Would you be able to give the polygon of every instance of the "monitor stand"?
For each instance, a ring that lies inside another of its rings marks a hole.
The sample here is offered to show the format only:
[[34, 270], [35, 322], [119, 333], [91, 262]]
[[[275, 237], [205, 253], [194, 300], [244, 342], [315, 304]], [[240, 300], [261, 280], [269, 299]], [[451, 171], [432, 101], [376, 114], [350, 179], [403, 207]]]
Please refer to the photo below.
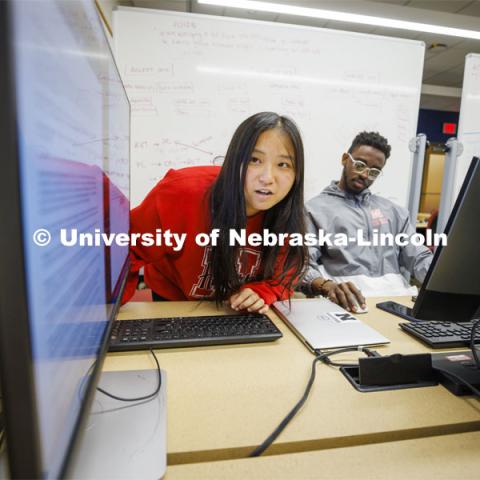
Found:
[[[159, 479], [165, 474], [166, 468], [166, 373], [162, 369], [162, 385], [159, 394], [150, 400], [130, 403], [112, 399], [97, 390], [93, 400], [90, 415], [85, 421], [84, 430], [70, 468], [65, 476], [73, 478]], [[154, 391], [158, 383], [158, 370], [152, 370], [103, 372], [97, 385], [109, 392], [122, 397], [133, 398], [146, 395]]]

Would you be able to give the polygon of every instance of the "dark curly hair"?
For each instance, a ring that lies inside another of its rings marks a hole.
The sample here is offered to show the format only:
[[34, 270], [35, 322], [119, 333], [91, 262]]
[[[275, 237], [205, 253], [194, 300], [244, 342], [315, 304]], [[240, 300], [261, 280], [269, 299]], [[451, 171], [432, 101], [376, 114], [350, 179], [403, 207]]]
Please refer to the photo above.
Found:
[[354, 149], [360, 146], [365, 145], [370, 146], [382, 152], [385, 156], [385, 161], [389, 158], [391, 151], [391, 147], [388, 143], [388, 140], [377, 132], [371, 132], [363, 131], [358, 134], [354, 139], [347, 153], [352, 153]]

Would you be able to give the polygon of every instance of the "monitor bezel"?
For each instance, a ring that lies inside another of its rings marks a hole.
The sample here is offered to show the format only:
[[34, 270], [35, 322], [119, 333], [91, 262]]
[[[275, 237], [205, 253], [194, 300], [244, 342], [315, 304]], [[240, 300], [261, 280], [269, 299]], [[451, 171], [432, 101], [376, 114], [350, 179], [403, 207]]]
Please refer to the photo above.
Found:
[[[5, 95], [0, 110], [0, 142], [3, 152], [2, 158], [3, 184], [0, 195], [0, 223], [4, 232], [0, 237], [0, 246], [3, 256], [0, 272], [0, 381], [2, 392], [2, 413], [4, 417], [9, 476], [13, 478], [39, 478], [44, 476], [48, 466], [42, 464], [42, 454], [38, 411], [36, 407], [35, 381], [29, 319], [25, 261], [23, 245], [22, 208], [20, 192], [20, 166], [16, 104], [15, 71], [13, 58], [12, 29], [13, 15], [9, 1], [0, 2], [0, 61], [0, 90]], [[63, 478], [67, 473], [89, 411], [98, 379], [108, 347], [111, 330], [120, 305], [130, 266], [129, 256], [127, 254], [115, 290], [115, 302], [110, 305], [108, 323], [89, 382], [85, 387], [85, 395], [59, 471], [53, 473]], [[123, 86], [129, 112], [129, 133], [131, 128], [131, 106]], [[111, 53], [110, 45], [100, 24], [108, 48]], [[96, 4], [92, 2], [92, 6], [97, 12], [97, 19], [100, 23]], [[112, 54], [113, 63], [117, 66]]]
[[0, 141], [3, 151], [3, 184], [0, 195], [0, 221], [5, 233], [0, 236], [0, 248], [3, 253], [2, 266], [0, 273], [0, 291], [2, 295], [0, 305], [0, 369], [4, 420], [7, 441], [6, 446], [9, 463], [9, 475], [14, 478], [37, 478], [41, 473], [40, 438], [38, 427], [36, 406], [34, 394], [34, 379], [27, 306], [25, 268], [22, 244], [21, 203], [19, 192], [20, 172], [19, 173], [15, 99], [15, 84], [13, 76], [13, 58], [12, 54], [10, 10], [8, 2], [0, 2], [0, 59], [4, 59], [0, 72], [0, 89], [3, 93], [3, 106], [0, 110]]

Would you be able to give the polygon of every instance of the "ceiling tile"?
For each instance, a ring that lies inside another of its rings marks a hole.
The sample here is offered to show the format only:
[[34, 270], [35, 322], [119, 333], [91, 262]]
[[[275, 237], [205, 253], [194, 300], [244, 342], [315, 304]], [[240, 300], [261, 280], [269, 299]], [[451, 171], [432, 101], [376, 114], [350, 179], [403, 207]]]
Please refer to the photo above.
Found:
[[373, 34], [385, 36], [401, 38], [406, 39], [415, 39], [419, 34], [419, 32], [400, 29], [390, 28], [379, 27], [375, 27], [375, 28], [372, 32]]
[[480, 53], [480, 40], [467, 39], [463, 39], [461, 43], [457, 44], [456, 47], [460, 47], [470, 51], [470, 52], [475, 53]]
[[133, 0], [133, 4], [137, 7], [146, 8], [151, 8], [165, 10], [178, 11], [185, 12], [189, 11], [189, 2], [186, 0]]
[[464, 67], [465, 63], [463, 58], [461, 63], [455, 65], [447, 66], [441, 64], [439, 65], [431, 65], [429, 61], [425, 62], [424, 67], [423, 78], [423, 82], [428, 84], [433, 83], [439, 85], [439, 83], [432, 82], [431, 79], [443, 73], [447, 72], [453, 75], [457, 75], [457, 82], [460, 82], [459, 78], [463, 75]]
[[224, 15], [239, 18], [258, 20], [269, 21], [274, 21], [278, 14], [269, 12], [264, 12], [235, 8], [225, 8]]
[[430, 95], [422, 94], [420, 100], [420, 108], [424, 109], [437, 110], [449, 111], [460, 112], [460, 99], [461, 98]]
[[407, 3], [408, 7], [420, 8], [428, 10], [432, 10], [452, 13], [456, 13], [460, 9], [466, 7], [472, 0], [457, 0], [453, 1], [449, 0], [413, 0]]
[[440, 43], [446, 44], [449, 47], [455, 47], [461, 43], [464, 39], [457, 37], [429, 33], [421, 32], [417, 32], [416, 38], [425, 42], [426, 46], [427, 47], [433, 44]]
[[200, 4], [196, 1], [195, 1], [193, 2], [192, 3], [192, 13], [208, 14], [210, 15], [223, 16], [224, 14], [225, 8], [223, 7], [214, 6], [202, 4]]
[[476, 0], [477, 1], [472, 1], [466, 6], [456, 12], [457, 13], [463, 15], [480, 17], [480, 1]]
[[326, 20], [306, 17], [302, 17], [290, 15], [278, 14], [275, 22], [290, 24], [295, 24], [307, 26], [320, 27], [324, 27], [327, 22]]
[[325, 26], [325, 28], [348, 31], [352, 32], [365, 33], [371, 33], [375, 28], [374, 26], [368, 25], [355, 24], [351, 23], [335, 21], [328, 21]]
[[426, 60], [429, 66], [439, 66], [445, 69], [451, 68], [459, 65], [464, 63], [466, 54], [470, 53], [468, 49], [460, 48], [450, 48], [431, 57]]
[[383, 3], [400, 6], [405, 5], [408, 3], [408, 0], [370, 0], [377, 3]]
[[463, 75], [464, 67], [463, 65], [458, 69], [453, 69], [448, 71], [444, 71], [432, 76], [424, 76], [424, 83], [435, 85], [448, 86], [459, 88], [462, 88], [463, 80]]

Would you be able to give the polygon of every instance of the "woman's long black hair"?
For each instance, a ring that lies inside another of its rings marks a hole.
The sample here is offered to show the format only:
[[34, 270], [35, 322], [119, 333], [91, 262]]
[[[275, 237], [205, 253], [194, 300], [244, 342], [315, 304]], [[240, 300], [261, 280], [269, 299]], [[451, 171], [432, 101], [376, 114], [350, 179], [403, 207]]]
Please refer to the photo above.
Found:
[[[288, 135], [294, 147], [294, 157], [295, 180], [291, 189], [283, 200], [265, 212], [263, 228], [277, 235], [281, 233], [298, 233], [304, 236], [305, 230], [303, 193], [304, 173], [304, 156], [303, 145], [298, 128], [291, 119], [271, 112], [262, 112], [249, 117], [237, 128], [229, 145], [221, 171], [210, 192], [211, 227], [220, 229], [220, 235], [216, 246], [212, 247], [212, 271], [215, 290], [215, 299], [218, 303], [227, 299], [241, 287], [242, 282], [236, 267], [236, 262], [239, 246], [229, 246], [229, 229], [246, 229], [247, 220], [244, 190], [245, 179], [252, 152], [261, 133], [271, 129], [278, 129]], [[282, 247], [276, 246], [263, 246], [261, 274], [253, 280], [268, 279], [289, 290], [302, 274], [306, 263], [307, 249], [303, 246], [285, 246], [286, 254], [280, 271], [274, 272], [279, 253]]]

